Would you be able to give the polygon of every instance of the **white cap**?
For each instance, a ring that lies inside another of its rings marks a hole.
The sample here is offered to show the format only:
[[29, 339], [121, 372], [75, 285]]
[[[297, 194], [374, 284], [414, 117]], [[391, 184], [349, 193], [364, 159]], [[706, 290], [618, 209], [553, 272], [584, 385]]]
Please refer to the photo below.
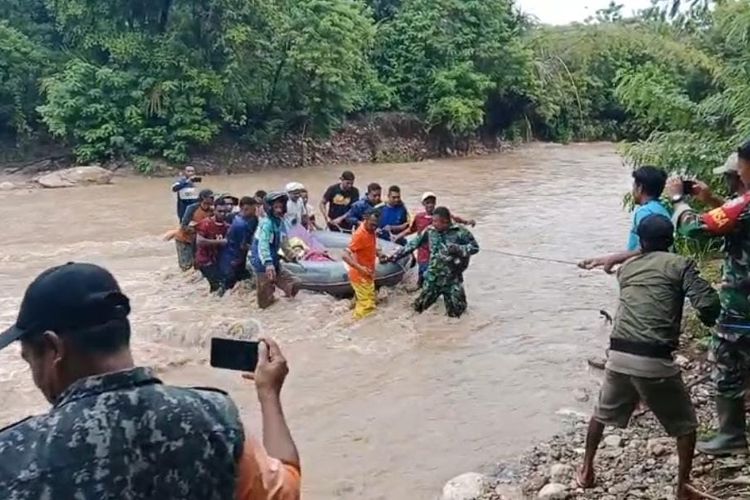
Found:
[[721, 166], [714, 169], [713, 172], [716, 175], [722, 175], [727, 173], [738, 172], [738, 163], [739, 159], [737, 153], [732, 153], [727, 159], [724, 165]]
[[431, 197], [436, 199], [437, 197], [435, 193], [431, 192], [427, 191], [429, 192], [425, 192], [422, 194], [421, 201], [423, 202], [429, 198], [431, 198]]
[[298, 182], [291, 182], [286, 185], [285, 190], [287, 193], [295, 191], [300, 191], [305, 189], [304, 185]]

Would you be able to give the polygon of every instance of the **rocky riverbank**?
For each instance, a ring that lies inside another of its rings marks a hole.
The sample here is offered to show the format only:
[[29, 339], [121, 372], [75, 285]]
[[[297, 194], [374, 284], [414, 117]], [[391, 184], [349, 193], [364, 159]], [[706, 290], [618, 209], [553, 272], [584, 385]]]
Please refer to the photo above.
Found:
[[[584, 490], [575, 485], [575, 472], [583, 458], [586, 429], [589, 415], [569, 411], [561, 412], [566, 420], [564, 431], [545, 442], [536, 445], [516, 463], [498, 464], [496, 475], [480, 477], [466, 475], [453, 479], [454, 487], [445, 489], [440, 500], [459, 500], [572, 499], [605, 500], [635, 499], [664, 500], [674, 499], [674, 488], [678, 463], [675, 441], [667, 436], [659, 423], [647, 409], [637, 411], [628, 429], [607, 428], [596, 459], [596, 488]], [[714, 405], [711, 396], [710, 367], [705, 354], [705, 330], [696, 327], [694, 320], [688, 319], [686, 328], [695, 335], [686, 339], [677, 361], [682, 366], [684, 381], [688, 384], [701, 426], [699, 430], [699, 439], [710, 437], [717, 424]], [[700, 493], [694, 498], [737, 500], [750, 498], [750, 460], [746, 457], [714, 459], [698, 454], [694, 462], [693, 484]], [[455, 482], [464, 484], [463, 490], [456, 493]], [[596, 386], [591, 394], [599, 392]]]
[[[474, 139], [458, 143], [448, 143], [442, 138], [429, 133], [427, 125], [412, 114], [390, 112], [367, 115], [348, 121], [326, 138], [313, 137], [308, 134], [287, 134], [259, 147], [240, 137], [226, 135], [219, 137], [208, 147], [191, 151], [189, 162], [204, 174], [231, 174], [251, 172], [271, 168], [296, 168], [324, 164], [328, 165], [366, 163], [404, 163], [444, 156], [482, 155], [502, 150], [506, 146], [498, 141]], [[30, 179], [47, 173], [75, 166], [75, 158], [72, 151], [58, 145], [37, 148], [21, 148], [16, 145], [0, 142], [0, 189], [37, 187]], [[149, 159], [141, 158], [137, 163], [123, 158], [103, 162], [102, 166], [121, 175], [131, 173], [153, 176], [172, 176], [182, 167], [156, 158]]]

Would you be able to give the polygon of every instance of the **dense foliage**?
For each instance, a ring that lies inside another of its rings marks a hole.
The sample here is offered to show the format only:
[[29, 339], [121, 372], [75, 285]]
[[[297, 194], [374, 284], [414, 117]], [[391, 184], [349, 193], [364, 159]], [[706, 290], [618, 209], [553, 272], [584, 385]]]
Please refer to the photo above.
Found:
[[410, 112], [420, 118], [442, 149], [465, 150], [472, 138], [536, 138], [558, 141], [607, 139], [628, 141], [624, 151], [636, 163], [650, 162], [699, 174], [723, 160], [729, 150], [750, 131], [750, 84], [750, 3], [746, 0], [654, 0], [654, 6], [630, 17], [616, 1], [585, 22], [561, 27], [541, 26], [520, 14], [511, 0], [0, 0], [0, 135], [21, 140], [48, 133], [71, 146], [80, 161], [130, 158], [163, 157], [176, 162], [186, 161], [194, 148], [210, 144], [220, 133], [250, 147], [265, 147], [287, 133], [326, 136], [350, 116], [380, 111]]

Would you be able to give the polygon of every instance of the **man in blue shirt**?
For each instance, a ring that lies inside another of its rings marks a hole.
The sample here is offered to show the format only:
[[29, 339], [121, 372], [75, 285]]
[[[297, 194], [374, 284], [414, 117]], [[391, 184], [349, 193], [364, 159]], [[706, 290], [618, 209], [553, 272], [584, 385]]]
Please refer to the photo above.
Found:
[[258, 225], [257, 208], [256, 198], [247, 196], [239, 201], [240, 211], [233, 220], [227, 234], [227, 242], [219, 257], [219, 268], [225, 280], [225, 289], [232, 289], [238, 281], [249, 279], [251, 276], [245, 265], [248, 252]]
[[[388, 195], [388, 200], [386, 204], [380, 208], [379, 230], [378, 234], [380, 238], [391, 241], [409, 226], [409, 214], [401, 199], [401, 191], [399, 187], [394, 185], [389, 188]], [[406, 245], [406, 239], [402, 238], [395, 242], [402, 245]]]
[[642, 220], [651, 215], [661, 215], [667, 218], [671, 218], [671, 214], [659, 200], [666, 184], [667, 176], [666, 171], [653, 167], [646, 166], [640, 168], [633, 172], [634, 184], [633, 193], [633, 197], [638, 206], [633, 213], [633, 222], [628, 241], [627, 250], [632, 252], [640, 249], [640, 243], [637, 231], [638, 226]]
[[630, 258], [640, 254], [640, 243], [637, 233], [638, 226], [642, 220], [651, 215], [661, 215], [671, 219], [671, 214], [659, 200], [665, 187], [668, 176], [664, 170], [653, 166], [644, 166], [635, 170], [632, 175], [634, 180], [633, 185], [633, 199], [637, 206], [633, 213], [632, 225], [629, 235], [626, 251], [612, 254], [602, 257], [587, 259], [581, 262], [579, 266], [585, 269], [592, 269], [601, 267], [609, 274], [615, 266]]
[[356, 228], [363, 220], [365, 215], [368, 211], [381, 205], [382, 189], [378, 183], [372, 183], [368, 185], [366, 196], [354, 203], [347, 213], [345, 219], [352, 228]]

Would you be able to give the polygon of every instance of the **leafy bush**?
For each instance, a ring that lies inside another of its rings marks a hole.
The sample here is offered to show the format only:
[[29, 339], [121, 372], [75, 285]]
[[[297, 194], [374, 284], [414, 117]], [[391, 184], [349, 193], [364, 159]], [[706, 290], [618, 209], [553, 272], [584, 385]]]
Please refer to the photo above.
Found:
[[35, 109], [41, 100], [38, 89], [38, 80], [51, 69], [51, 63], [44, 49], [17, 30], [11, 27], [5, 22], [0, 22], [0, 132], [9, 132], [25, 134], [31, 131], [36, 124], [37, 119]]

